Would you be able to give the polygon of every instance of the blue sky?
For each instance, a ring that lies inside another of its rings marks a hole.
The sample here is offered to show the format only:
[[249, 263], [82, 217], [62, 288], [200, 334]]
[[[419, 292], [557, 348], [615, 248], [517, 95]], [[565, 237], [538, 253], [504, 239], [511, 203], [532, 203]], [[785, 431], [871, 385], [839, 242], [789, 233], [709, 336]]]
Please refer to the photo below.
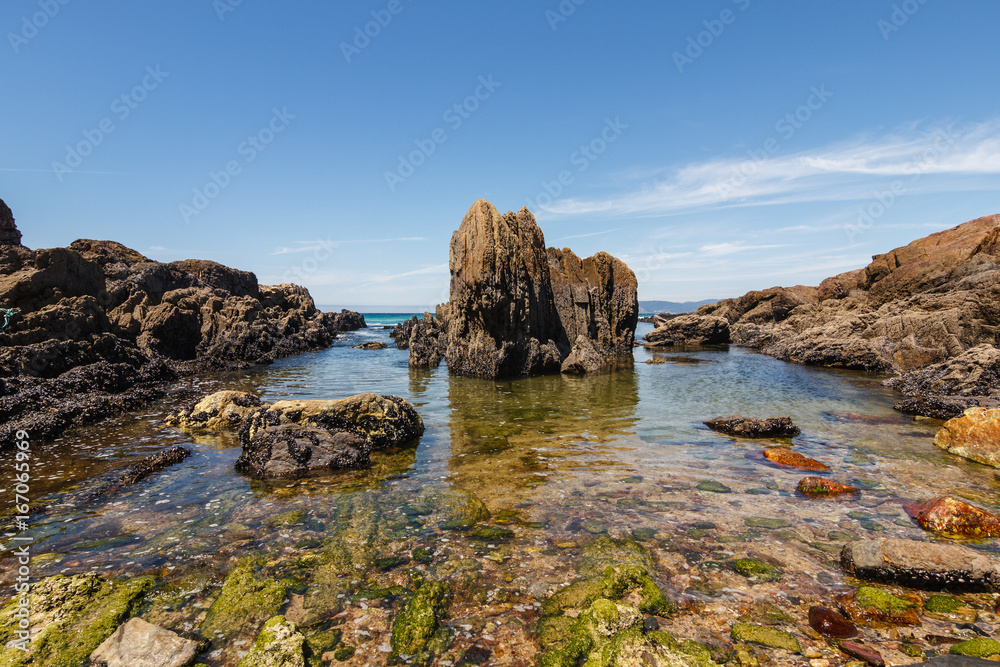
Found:
[[318, 303], [430, 306], [447, 298], [449, 238], [474, 200], [486, 197], [503, 212], [530, 203], [550, 245], [568, 246], [583, 257], [603, 249], [625, 260], [640, 278], [640, 298], [680, 300], [733, 296], [774, 285], [808, 284], [867, 263], [872, 255], [973, 218], [999, 212], [1000, 132], [999, 42], [1000, 4], [990, 0], [707, 1], [610, 3], [593, 0], [475, 2], [392, 0], [347, 3], [216, 0], [147, 1], [5, 0], [0, 9], [4, 132], [0, 133], [0, 196], [11, 206], [29, 247], [63, 246], [80, 237], [117, 240], [163, 262], [195, 256], [254, 271], [263, 283], [294, 281], [309, 287]]

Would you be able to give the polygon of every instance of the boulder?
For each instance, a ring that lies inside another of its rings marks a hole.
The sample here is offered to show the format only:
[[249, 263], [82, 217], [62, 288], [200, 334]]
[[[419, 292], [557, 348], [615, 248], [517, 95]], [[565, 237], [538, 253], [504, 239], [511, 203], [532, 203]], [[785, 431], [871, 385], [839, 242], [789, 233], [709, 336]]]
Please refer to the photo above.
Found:
[[328, 471], [365, 467], [369, 462], [370, 445], [358, 435], [344, 431], [334, 431], [288, 424], [258, 431], [243, 448], [242, 452], [235, 464], [236, 470], [258, 478], [301, 478], [315, 471]]
[[90, 655], [90, 666], [95, 667], [186, 667], [192, 663], [198, 652], [198, 642], [183, 638], [177, 634], [149, 623], [138, 617], [134, 617], [122, 625]]
[[812, 476], [806, 477], [799, 481], [796, 490], [801, 494], [809, 497], [818, 498], [832, 497], [855, 494], [858, 493], [858, 489], [836, 481], [819, 477]]
[[923, 529], [950, 537], [965, 538], [1000, 537], [1000, 517], [989, 512], [954, 498], [944, 496], [917, 503], [904, 504], [904, 510]]
[[992, 467], [1000, 467], [1000, 408], [979, 408], [967, 409], [963, 416], [948, 420], [935, 436], [934, 445], [951, 453]]
[[[582, 260], [568, 250], [545, 249], [544, 237], [532, 214], [525, 208], [502, 215], [490, 203], [480, 199], [473, 205], [452, 238], [450, 250], [451, 290], [447, 309], [447, 360], [450, 373], [492, 379], [558, 372], [582, 335], [602, 358], [602, 367], [613, 363], [618, 356], [630, 356], [638, 314], [635, 276], [623, 263], [604, 252]], [[574, 361], [569, 368], [577, 373], [582, 366]], [[581, 351], [579, 356], [591, 356], [590, 349]]]
[[714, 316], [705, 316], [694, 314], [686, 314], [664, 320], [651, 332], [644, 336], [644, 340], [651, 346], [678, 346], [725, 345], [730, 343], [730, 328], [728, 320]]
[[762, 456], [766, 459], [780, 466], [807, 471], [829, 472], [830, 468], [824, 464], [785, 447], [775, 447], [763, 451]]
[[1000, 590], [1000, 561], [968, 547], [892, 538], [858, 541], [847, 544], [841, 554], [841, 565], [846, 573], [860, 579], [881, 583], [902, 585], [923, 590], [944, 590], [956, 592], [995, 592]]
[[247, 417], [262, 406], [261, 400], [255, 395], [248, 392], [227, 390], [214, 393], [200, 400], [190, 409], [180, 411], [168, 417], [165, 421], [166, 425], [179, 427], [190, 430], [224, 430], [238, 428]]
[[728, 417], [718, 417], [704, 422], [710, 429], [734, 436], [749, 438], [785, 438], [797, 436], [801, 433], [800, 429], [793, 424], [790, 417], [775, 417], [763, 419], [752, 418], [738, 415], [732, 415]]
[[377, 350], [382, 350], [388, 348], [387, 344], [381, 341], [373, 341], [351, 346], [352, 349]]

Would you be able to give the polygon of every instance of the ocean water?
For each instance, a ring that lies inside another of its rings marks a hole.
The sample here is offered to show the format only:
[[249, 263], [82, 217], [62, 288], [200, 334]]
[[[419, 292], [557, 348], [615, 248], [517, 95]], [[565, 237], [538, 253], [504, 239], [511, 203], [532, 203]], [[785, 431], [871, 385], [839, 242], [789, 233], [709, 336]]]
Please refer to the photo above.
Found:
[[[575, 577], [579, 546], [599, 536], [644, 535], [661, 554], [658, 581], [675, 595], [707, 605], [702, 615], [725, 621], [745, 596], [784, 597], [791, 589], [819, 598], [844, 590], [845, 580], [835, 560], [842, 540], [874, 535], [930, 539], [901, 509], [906, 501], [950, 493], [997, 511], [997, 481], [990, 469], [945, 454], [931, 444], [939, 424], [915, 420], [891, 409], [896, 396], [876, 375], [792, 365], [740, 348], [655, 351], [636, 348], [634, 367], [605, 375], [493, 381], [451, 377], [444, 366], [432, 371], [409, 370], [406, 352], [394, 348], [387, 329], [410, 314], [365, 315], [369, 328], [343, 335], [331, 349], [281, 360], [266, 368], [187, 379], [156, 404], [98, 425], [75, 429], [54, 442], [33, 447], [33, 576], [95, 572], [117, 575], [158, 574], [172, 595], [191, 590], [189, 603], [148, 610], [151, 619], [193, 626], [237, 557], [263, 553], [278, 563], [338, 537], [329, 527], [340, 500], [353, 494], [375, 494], [386, 509], [441, 489], [459, 489], [480, 498], [494, 518], [515, 531], [512, 539], [485, 544], [428, 525], [381, 547], [387, 556], [423, 546], [479, 563], [480, 574], [455, 597], [456, 609], [477, 607], [486, 591], [500, 591], [525, 609], [503, 612], [533, 627], [533, 605]], [[269, 483], [251, 480], [232, 470], [240, 449], [235, 433], [189, 434], [162, 426], [167, 413], [221, 388], [255, 391], [264, 399], [331, 399], [368, 391], [402, 396], [416, 406], [427, 430], [416, 445], [377, 455], [370, 469]], [[767, 553], [782, 561], [787, 575], [775, 590], [760, 584], [712, 588], [674, 556], [695, 551], [726, 556]], [[760, 455], [769, 446], [788, 446], [831, 467], [828, 476], [861, 489], [859, 494], [839, 500], [811, 500], [794, 492], [805, 473], [776, 468]], [[179, 444], [194, 452], [187, 460], [122, 493], [94, 499], [81, 496], [94, 482], [153, 452]], [[803, 434], [787, 442], [740, 440], [709, 431], [702, 421], [734, 413], [761, 417], [789, 415]], [[778, 533], [752, 528], [754, 517], [779, 518], [788, 525]], [[314, 520], [275, 527], [274, 518], [298, 511]], [[382, 339], [390, 345], [384, 351], [351, 349], [353, 344]], [[1, 475], [13, 477], [13, 453], [3, 453]], [[370, 575], [368, 584], [399, 580], [400, 572]], [[13, 582], [14, 563], [4, 558], [2, 586]], [[698, 489], [705, 481], [719, 484], [724, 494]], [[232, 664], [224, 653], [211, 664]], [[652, 328], [640, 323], [638, 337]]]

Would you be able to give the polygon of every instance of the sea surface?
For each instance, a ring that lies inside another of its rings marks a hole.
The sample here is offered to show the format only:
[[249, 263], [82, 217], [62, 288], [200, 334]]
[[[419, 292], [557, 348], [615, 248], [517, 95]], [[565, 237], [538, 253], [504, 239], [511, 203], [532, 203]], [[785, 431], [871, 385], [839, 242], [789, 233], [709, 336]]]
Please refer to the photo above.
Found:
[[[503, 543], [462, 543], [462, 534], [423, 530], [405, 548], [455, 549], [483, 563], [483, 579], [468, 585], [508, 591], [529, 608], [575, 577], [575, 547], [597, 536], [654, 535], [664, 553], [713, 553], [715, 558], [766, 551], [783, 562], [789, 575], [772, 595], [826, 595], [845, 586], [836, 558], [844, 540], [875, 535], [930, 539], [901, 509], [905, 501], [949, 493], [996, 511], [998, 483], [991, 470], [943, 453], [931, 444], [940, 423], [905, 416], [891, 409], [898, 396], [876, 375], [792, 365], [738, 347], [660, 351], [636, 348], [634, 368], [588, 377], [547, 376], [506, 382], [450, 377], [445, 366], [431, 371], [409, 370], [406, 351], [395, 349], [387, 328], [411, 314], [367, 314], [368, 329], [344, 334], [332, 348], [279, 361], [265, 368], [185, 379], [165, 398], [139, 411], [69, 432], [52, 443], [36, 443], [32, 450], [32, 576], [94, 572], [131, 576], [152, 571], [172, 583], [180, 603], [151, 617], [195, 628], [197, 617], [184, 611], [183, 599], [204, 607], [235, 559], [253, 552], [280, 559], [307, 547], [315, 522], [274, 523], [274, 517], [300, 512], [322, 523], [343, 494], [374, 491], [390, 503], [435, 489], [461, 489], [480, 498], [495, 517], [508, 516], [516, 537]], [[241, 448], [234, 433], [192, 435], [162, 425], [168, 413], [222, 388], [255, 391], [264, 400], [338, 398], [366, 391], [398, 395], [414, 404], [427, 429], [417, 445], [376, 456], [371, 469], [275, 483], [258, 483], [232, 470]], [[862, 489], [859, 495], [838, 501], [806, 499], [794, 491], [804, 473], [775, 467], [760, 456], [761, 449], [786, 445], [831, 467], [830, 477]], [[692, 569], [698, 560], [679, 558], [660, 579], [675, 595], [698, 601], [720, 619], [762, 584], [712, 588]], [[762, 417], [789, 415], [803, 434], [784, 444], [736, 439], [706, 429], [703, 420], [734, 414]], [[191, 448], [191, 457], [126, 491], [91, 499], [87, 490], [149, 454], [175, 444]], [[13, 496], [13, 452], [3, 452], [0, 497]], [[780, 519], [786, 528], [776, 533], [754, 526], [757, 517]], [[1, 560], [5, 591], [15, 577], [13, 558]], [[390, 345], [379, 351], [350, 348], [374, 339]], [[652, 327], [639, 324], [638, 338]]]

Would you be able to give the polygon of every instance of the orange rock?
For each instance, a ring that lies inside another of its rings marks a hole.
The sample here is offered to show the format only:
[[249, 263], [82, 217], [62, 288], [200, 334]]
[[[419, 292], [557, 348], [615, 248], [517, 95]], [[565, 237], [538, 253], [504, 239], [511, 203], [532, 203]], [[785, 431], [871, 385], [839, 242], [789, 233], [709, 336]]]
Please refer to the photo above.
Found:
[[797, 487], [798, 492], [809, 497], [825, 497], [857, 493], [857, 489], [842, 483], [819, 477], [812, 476], [801, 479]]
[[1000, 408], [968, 408], [963, 416], [952, 419], [945, 423], [934, 439], [935, 445], [953, 454], [993, 467], [1000, 467]]
[[1000, 537], [1000, 517], [989, 512], [951, 497], [944, 496], [931, 499], [924, 502], [907, 504], [903, 508], [915, 522], [923, 529], [941, 534], [948, 537]]
[[779, 447], [765, 450], [762, 454], [767, 459], [779, 465], [803, 470], [827, 472], [831, 469], [822, 463], [789, 449]]

